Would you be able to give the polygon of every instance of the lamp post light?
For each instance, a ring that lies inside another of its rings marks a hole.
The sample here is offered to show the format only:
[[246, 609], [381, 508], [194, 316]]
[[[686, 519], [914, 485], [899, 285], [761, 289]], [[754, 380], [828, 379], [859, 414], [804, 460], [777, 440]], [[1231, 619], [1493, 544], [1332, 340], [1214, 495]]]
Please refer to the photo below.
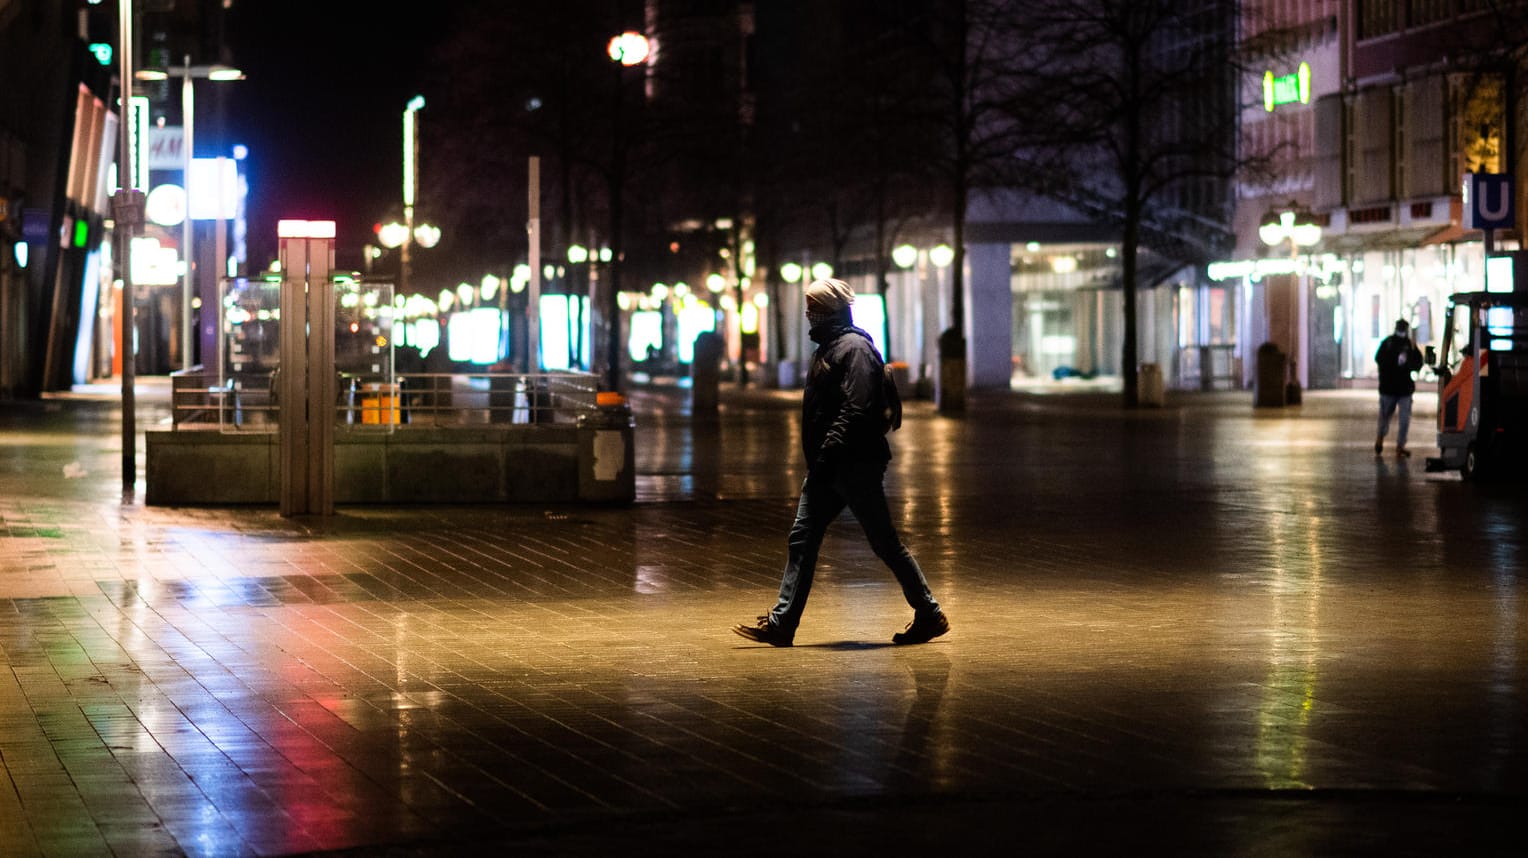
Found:
[[[190, 56], [185, 54], [183, 66], [160, 69], [143, 69], [136, 72], [135, 77], [140, 80], [165, 80], [172, 77], [181, 78], [182, 126], [183, 184], [187, 202], [187, 211], [182, 226], [182, 256], [185, 266], [182, 290], [181, 327], [181, 364], [183, 369], [191, 368], [194, 331], [191, 320], [194, 270], [193, 262], [194, 224], [191, 214], [192, 182], [191, 176], [194, 153], [194, 80], [230, 81], [246, 79], [241, 69], [220, 64], [206, 65], [192, 65]], [[221, 199], [216, 204], [221, 207]]]
[[[416, 224], [411, 228], [405, 223], [394, 221], [381, 225], [377, 230], [377, 237], [380, 244], [387, 249], [407, 248], [416, 244], [427, 250], [437, 245], [442, 235], [440, 228], [429, 223]], [[406, 277], [404, 260], [409, 257], [405, 249], [400, 255], [399, 287], [398, 291], [401, 295]]]
[[719, 334], [725, 329], [725, 310], [722, 304], [722, 294], [727, 285], [726, 279], [722, 274], [713, 272], [706, 276], [705, 281], [706, 289], [713, 294], [715, 324]]
[[1312, 246], [1320, 241], [1323, 233], [1321, 224], [1307, 211], [1297, 207], [1292, 203], [1289, 209], [1282, 211], [1271, 211], [1264, 216], [1259, 228], [1259, 237], [1267, 245], [1275, 247], [1287, 239], [1291, 245], [1291, 258], [1298, 258], [1299, 248]]

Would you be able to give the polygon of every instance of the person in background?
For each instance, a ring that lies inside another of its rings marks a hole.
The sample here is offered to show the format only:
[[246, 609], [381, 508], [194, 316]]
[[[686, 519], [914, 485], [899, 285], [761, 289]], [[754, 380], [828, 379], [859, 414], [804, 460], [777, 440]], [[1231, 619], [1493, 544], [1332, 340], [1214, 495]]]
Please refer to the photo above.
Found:
[[735, 625], [734, 632], [751, 640], [779, 647], [791, 646], [812, 585], [818, 553], [827, 528], [847, 505], [860, 523], [875, 554], [891, 569], [915, 618], [891, 639], [897, 644], [922, 644], [949, 631], [950, 623], [931, 593], [920, 567], [900, 539], [893, 524], [882, 484], [890, 454], [883, 362], [867, 333], [853, 325], [850, 307], [855, 297], [851, 286], [838, 279], [818, 279], [805, 286], [805, 303], [811, 338], [816, 344], [803, 395], [802, 446], [809, 468], [799, 496], [797, 515], [788, 535], [788, 555], [776, 605], [754, 622]]
[[1375, 456], [1383, 455], [1384, 442], [1392, 415], [1399, 409], [1396, 443], [1396, 456], [1402, 458], [1411, 456], [1406, 447], [1415, 382], [1411, 374], [1423, 366], [1422, 354], [1411, 338], [1409, 323], [1403, 319], [1396, 322], [1393, 334], [1382, 341], [1375, 355], [1375, 360], [1378, 366], [1380, 403], [1377, 437], [1374, 446]]

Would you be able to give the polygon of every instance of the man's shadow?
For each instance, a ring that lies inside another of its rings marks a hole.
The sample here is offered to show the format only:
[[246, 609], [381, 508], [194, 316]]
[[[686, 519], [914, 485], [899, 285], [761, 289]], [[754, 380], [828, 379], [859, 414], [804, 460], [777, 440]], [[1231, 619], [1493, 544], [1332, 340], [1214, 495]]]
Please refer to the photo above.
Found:
[[924, 788], [928, 785], [931, 772], [941, 755], [938, 747], [932, 747], [931, 738], [937, 718], [949, 681], [950, 659], [937, 651], [929, 651], [920, 647], [917, 653], [903, 662], [914, 680], [915, 696], [905, 717], [901, 738], [888, 780], [893, 785]]

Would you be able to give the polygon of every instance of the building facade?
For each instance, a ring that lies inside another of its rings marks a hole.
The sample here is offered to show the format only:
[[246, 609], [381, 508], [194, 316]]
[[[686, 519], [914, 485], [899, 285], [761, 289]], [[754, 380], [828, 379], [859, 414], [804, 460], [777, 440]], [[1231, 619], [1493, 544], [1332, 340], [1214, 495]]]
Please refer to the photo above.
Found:
[[[1520, 75], [1512, 57], [1523, 49], [1522, 5], [1460, 0], [1409, 3], [1378, 0], [1273, 0], [1247, 6], [1242, 31], [1263, 62], [1244, 82], [1243, 139], [1248, 152], [1272, 154], [1271, 179], [1241, 182], [1236, 217], [1237, 246], [1233, 261], [1211, 266], [1210, 277], [1236, 291], [1251, 321], [1241, 341], [1244, 354], [1269, 341], [1291, 358], [1291, 376], [1310, 389], [1371, 385], [1377, 376], [1373, 353], [1398, 319], [1408, 320], [1420, 345], [1434, 344], [1441, 336], [1440, 316], [1450, 293], [1482, 288], [1486, 251], [1483, 233], [1463, 229], [1463, 178], [1466, 173], [1517, 174], [1511, 146]], [[1285, 212], [1307, 227], [1305, 238], [1275, 226]], [[1516, 246], [1518, 233], [1506, 231], [1494, 237], [1499, 248]], [[1254, 369], [1248, 365], [1243, 380], [1250, 383]]]

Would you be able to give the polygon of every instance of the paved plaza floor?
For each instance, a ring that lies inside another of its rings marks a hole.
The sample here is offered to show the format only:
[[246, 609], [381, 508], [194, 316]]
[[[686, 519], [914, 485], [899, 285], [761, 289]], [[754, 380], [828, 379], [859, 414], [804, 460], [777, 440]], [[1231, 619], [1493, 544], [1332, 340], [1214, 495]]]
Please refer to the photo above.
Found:
[[[1110, 394], [976, 394], [960, 419], [911, 402], [887, 479], [894, 517], [953, 623], [951, 634], [923, 646], [889, 645], [912, 614], [848, 515], [832, 528], [795, 648], [759, 647], [728, 631], [772, 605], [802, 469], [792, 394], [727, 391], [716, 421], [693, 420], [681, 390], [637, 391], [638, 502], [632, 506], [342, 507], [336, 517], [284, 519], [272, 508], [158, 508], [121, 495], [120, 412], [109, 394], [0, 405], [0, 855], [768, 855], [1528, 855], [1528, 523], [1526, 490], [1423, 473], [1433, 438], [1434, 399], [1419, 395], [1409, 460], [1373, 455], [1374, 392], [1307, 392], [1300, 407], [1252, 409], [1250, 392], [1170, 394], [1166, 408], [1123, 411]], [[150, 394], [139, 405], [140, 427], [167, 419]]]

